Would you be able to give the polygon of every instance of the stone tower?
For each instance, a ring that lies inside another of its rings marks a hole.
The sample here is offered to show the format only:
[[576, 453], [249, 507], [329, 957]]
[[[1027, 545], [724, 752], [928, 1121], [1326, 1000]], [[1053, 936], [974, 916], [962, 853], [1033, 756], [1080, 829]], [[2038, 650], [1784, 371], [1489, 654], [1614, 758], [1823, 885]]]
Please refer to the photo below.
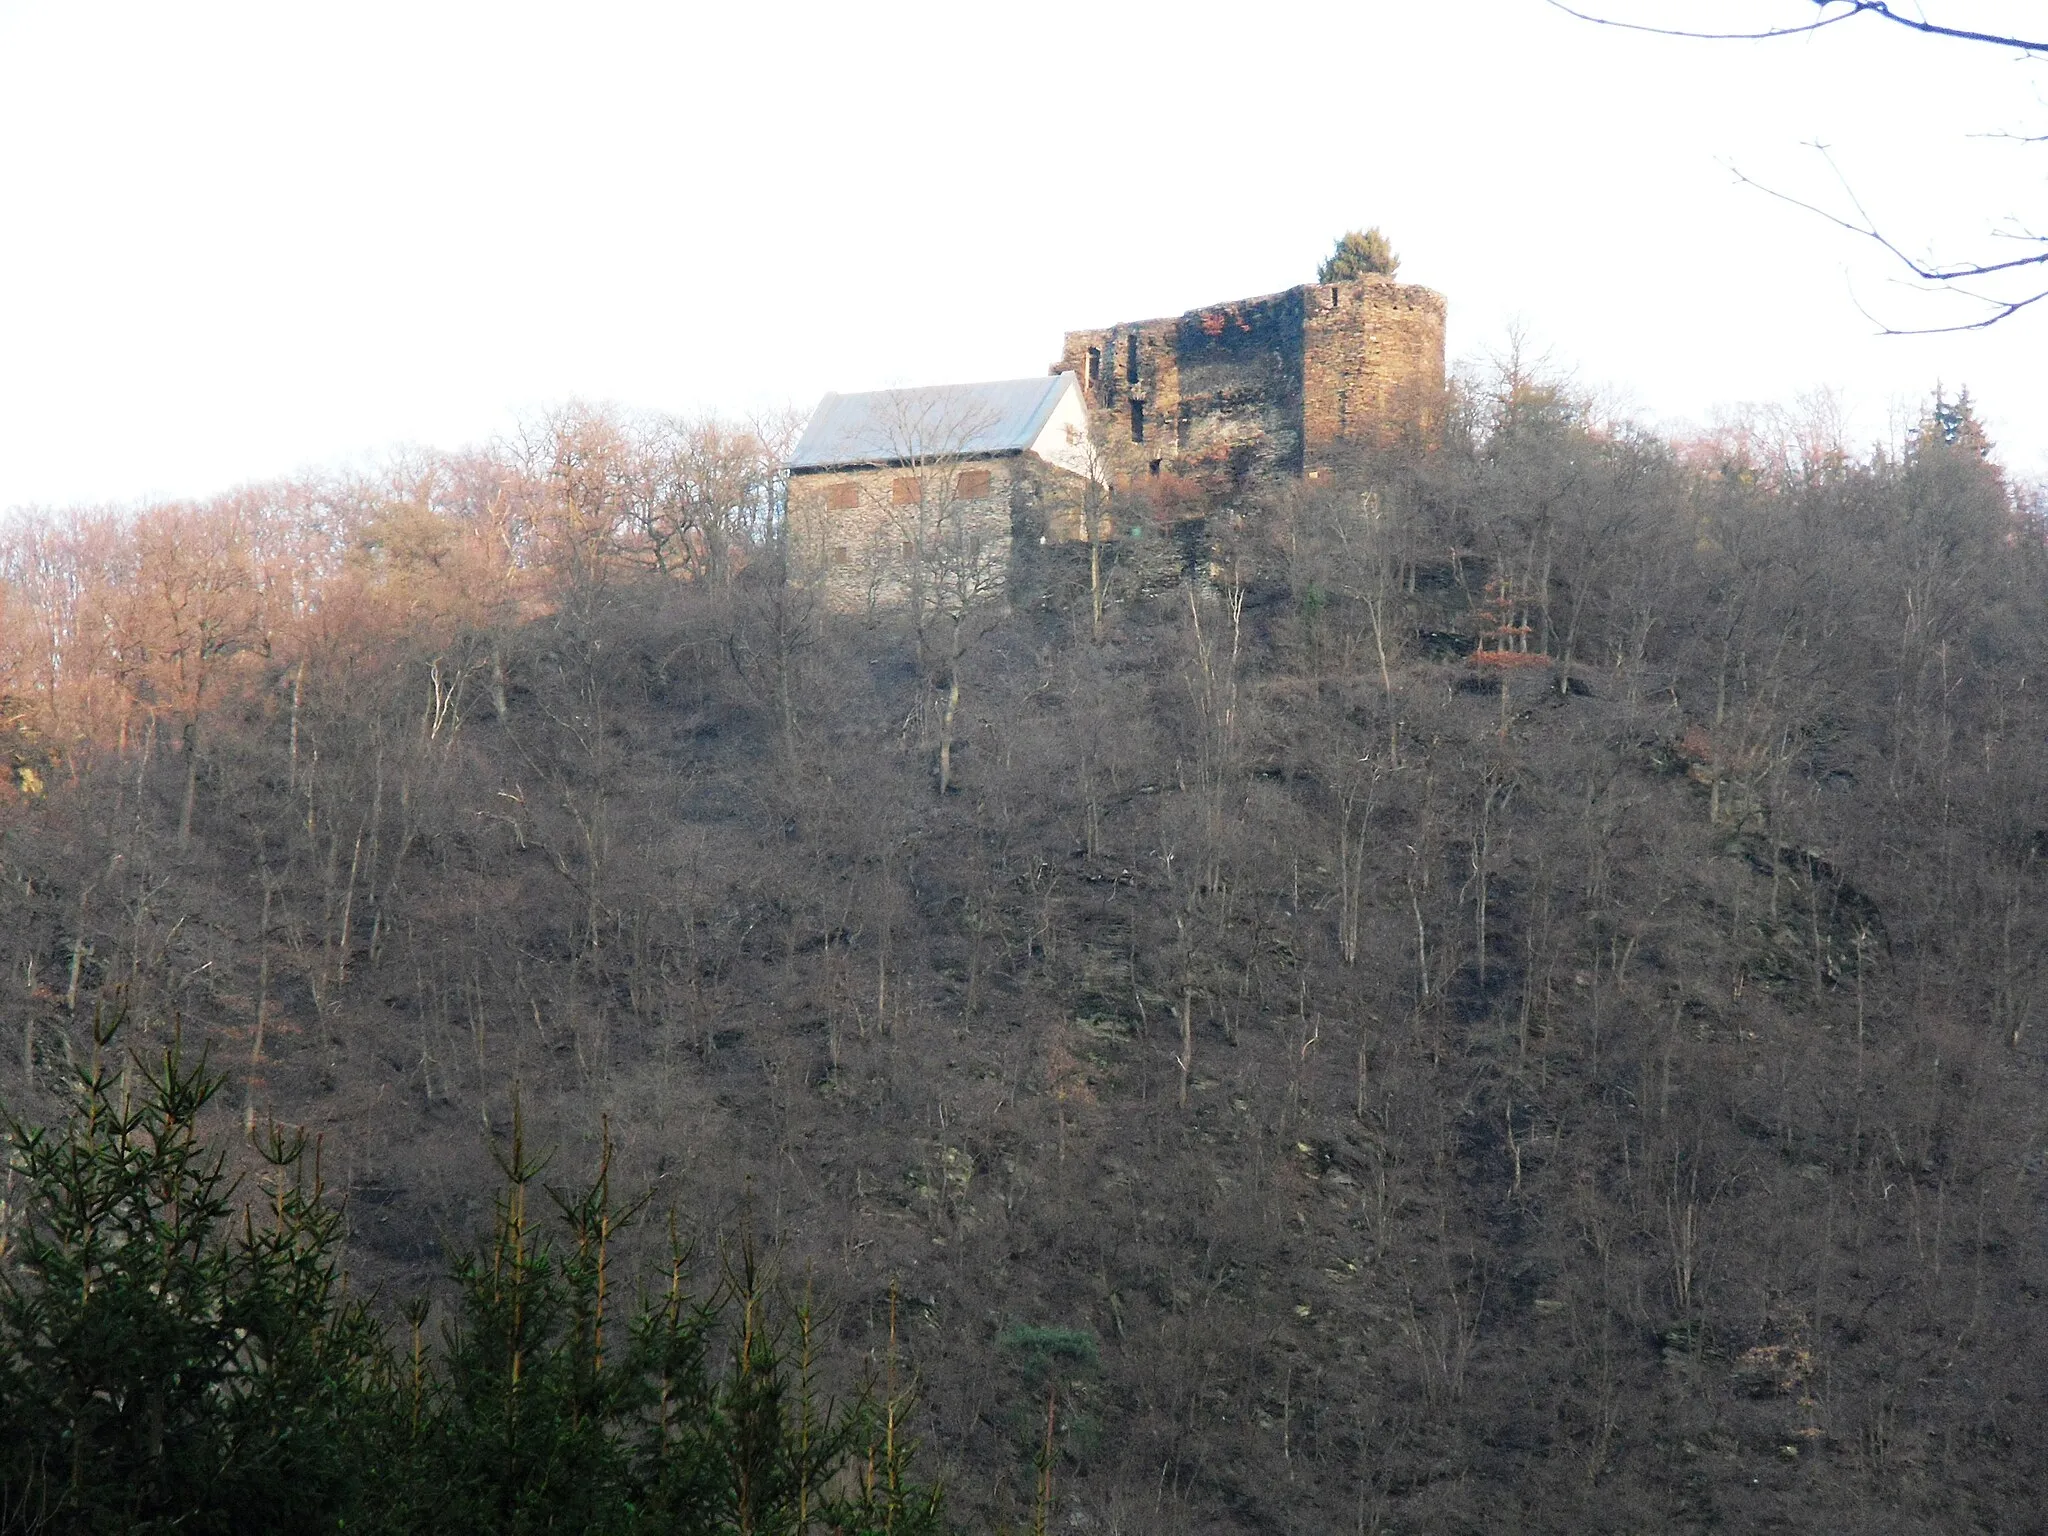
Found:
[[1164, 474], [1189, 477], [1221, 493], [1274, 474], [1315, 475], [1346, 445], [1367, 445], [1411, 432], [1433, 435], [1445, 380], [1445, 303], [1439, 294], [1380, 275], [1305, 285], [1276, 294], [1209, 306], [1174, 317], [1068, 333], [1057, 371], [1072, 371], [1082, 383], [1093, 439], [1108, 479], [1115, 485]]

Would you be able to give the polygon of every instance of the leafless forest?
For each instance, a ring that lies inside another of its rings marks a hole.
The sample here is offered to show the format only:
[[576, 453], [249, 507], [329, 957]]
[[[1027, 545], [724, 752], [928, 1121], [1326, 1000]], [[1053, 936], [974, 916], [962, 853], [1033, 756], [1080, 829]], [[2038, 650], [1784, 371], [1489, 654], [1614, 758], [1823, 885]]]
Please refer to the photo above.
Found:
[[[781, 571], [773, 443], [750, 429], [570, 408], [489, 449], [133, 511], [22, 515], [0, 533], [0, 1098], [44, 1118], [98, 1007], [126, 1005], [137, 1041], [180, 1027], [234, 1074], [225, 1135], [273, 1117], [312, 1128], [348, 1213], [355, 1283], [402, 1296], [485, 1221], [515, 1094], [566, 1179], [586, 1174], [608, 1121], [620, 1184], [650, 1189], [707, 1254], [749, 1232], [831, 1307], [848, 1357], [879, 1356], [894, 1284], [922, 1397], [918, 1429], [967, 1529], [1028, 1528], [1051, 1404], [1053, 1525], [1072, 1532], [2039, 1531], [2048, 1443], [2048, 977], [2047, 544], [2030, 498], [2001, 475], [1965, 404], [1938, 401], [1908, 443], [1865, 454], [1794, 416], [1676, 443], [1601, 418], [1567, 391], [1512, 370], [1456, 392], [1441, 445], [1395, 447], [1321, 480], [1223, 499], [1184, 487], [1118, 507], [1115, 545], [1043, 552], [976, 613], [825, 614]], [[958, 687], [948, 791], [938, 790], [938, 716]]]

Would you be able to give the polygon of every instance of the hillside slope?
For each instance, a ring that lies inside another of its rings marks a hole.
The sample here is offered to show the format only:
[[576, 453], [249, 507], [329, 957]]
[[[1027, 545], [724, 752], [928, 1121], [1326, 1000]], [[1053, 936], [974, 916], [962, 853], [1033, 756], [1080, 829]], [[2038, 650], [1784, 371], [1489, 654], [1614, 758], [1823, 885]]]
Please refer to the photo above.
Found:
[[[1690, 462], [1519, 383], [1441, 451], [1362, 463], [1338, 481], [1208, 517], [1217, 567], [1189, 583], [1125, 545], [1098, 634], [1079, 563], [981, 629], [962, 663], [955, 793], [936, 793], [932, 754], [946, 678], [905, 619], [799, 612], [767, 561], [712, 582], [560, 562], [548, 602], [494, 607], [462, 556], [463, 506], [391, 496], [344, 519], [325, 596], [254, 622], [234, 648], [135, 643], [38, 671], [26, 646], [11, 661], [16, 788], [0, 815], [5, 1101], [34, 1114], [96, 1002], [130, 1006], [141, 1029], [204, 1032], [247, 1110], [315, 1127], [350, 1213], [355, 1273], [395, 1294], [432, 1276], [446, 1240], [481, 1224], [513, 1095], [566, 1168], [583, 1169], [608, 1122], [623, 1183], [644, 1185], [710, 1243], [750, 1230], [832, 1305], [854, 1352], [877, 1346], [900, 1285], [930, 1446], [971, 1529], [1026, 1522], [1051, 1392], [1062, 1527], [1106, 1531], [2037, 1530], [2048, 1421], [2048, 1090], [2041, 1021], [2048, 798], [2038, 648], [2048, 617], [2042, 542], [1975, 443], [1932, 429], [1902, 458], [1771, 467], [1746, 450]], [[155, 580], [146, 544], [121, 590], [189, 615], [205, 582]], [[10, 617], [33, 598], [16, 562]]]

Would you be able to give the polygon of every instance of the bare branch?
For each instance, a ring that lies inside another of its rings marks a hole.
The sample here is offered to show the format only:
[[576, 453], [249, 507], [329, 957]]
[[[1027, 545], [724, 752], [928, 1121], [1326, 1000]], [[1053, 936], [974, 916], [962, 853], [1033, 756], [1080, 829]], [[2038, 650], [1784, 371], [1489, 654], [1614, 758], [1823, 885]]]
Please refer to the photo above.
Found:
[[1738, 169], [1733, 172], [1740, 183], [1874, 243], [1925, 284], [1954, 293], [1990, 307], [1991, 313], [1978, 320], [1946, 326], [1901, 327], [1882, 320], [1858, 300], [1855, 307], [1885, 336], [1946, 334], [1990, 328], [2047, 297], [2048, 290], [2015, 300], [1974, 292], [1956, 285], [1963, 281], [2029, 268], [2048, 267], [2048, 249], [2003, 262], [1932, 265], [1914, 258], [1879, 230], [1824, 146], [1814, 145], [1836, 175], [1857, 216], [1849, 220], [1828, 209], [1759, 182]]
[[1892, 10], [1887, 0], [1813, 0], [1816, 5], [1845, 4], [1851, 8], [1844, 15], [1872, 14], [1911, 30], [1927, 35], [2010, 48], [2030, 53], [2048, 53], [2048, 42], [2027, 40], [2013, 36], [1945, 26], [1925, 20], [1901, 15]]
[[1801, 25], [1744, 33], [1708, 32], [1684, 30], [1623, 21], [1580, 11], [1557, 0], [1544, 0], [1547, 5], [1579, 20], [1615, 29], [1696, 40], [1765, 40], [1811, 33], [1852, 18], [1853, 11]]
[[2047, 297], [2048, 289], [2018, 300], [2005, 300], [1959, 288], [1946, 289], [1924, 288], [1923, 292], [1944, 291], [1956, 293], [1990, 307], [1989, 313], [1975, 320], [1949, 325], [1901, 327], [1884, 320], [1852, 293], [1851, 302], [1860, 314], [1871, 323], [1878, 335], [1888, 337], [1923, 336], [1954, 334], [1990, 329]]
[[1992, 306], [1992, 312], [1980, 320], [1950, 326], [1905, 328], [1888, 327], [1882, 332], [1886, 335], [1907, 335], [1942, 334], [1987, 329], [2048, 298], [2048, 289], [2018, 300], [2006, 301], [1957, 289], [1967, 297]]
[[1837, 13], [1806, 24], [1741, 33], [1695, 31], [1628, 22], [1583, 12], [1556, 0], [1544, 0], [1548, 5], [1580, 20], [1617, 29], [1695, 40], [1766, 40], [1807, 34], [1864, 15], [1871, 15], [1925, 35], [2015, 49], [2029, 54], [2048, 54], [2048, 41], [2033, 41], [2014, 36], [1948, 26], [1895, 12], [1887, 0], [1811, 0], [1822, 9], [1842, 7]]
[[[1964, 262], [1931, 265], [1914, 258], [1876, 228], [1858, 202], [1855, 209], [1862, 222], [1844, 218], [1820, 206], [1770, 187], [1737, 170], [1734, 174], [1740, 182], [1785, 203], [1818, 216], [1844, 230], [1872, 240], [1917, 277], [1930, 283], [1951, 284], [1961, 280], [1993, 276], [2024, 269], [2048, 266], [2048, 249], [1998, 262]], [[2039, 239], [2008, 234], [2006, 238]]]
[[[2043, 291], [2016, 300], [1962, 288], [1964, 282], [2048, 267], [2048, 238], [2022, 230], [1994, 230], [1991, 237], [2039, 247], [2030, 254], [1997, 261], [1931, 262], [1912, 257], [1881, 231], [1823, 145], [1814, 145], [1834, 173], [1855, 214], [1851, 219], [1763, 184], [1736, 169], [1737, 180], [1878, 245], [1922, 283], [1959, 294], [1990, 309], [1988, 317], [1953, 326], [1900, 328], [1883, 322], [1858, 303], [1856, 307], [1886, 335], [1937, 334], [1982, 329], [1995, 325], [2048, 297]], [[2048, 56], [2048, 42], [1948, 25], [1894, 11], [1889, 0], [1810, 0], [1823, 15], [1808, 24], [1741, 33], [1695, 31], [1628, 22], [1582, 11], [1559, 0], [1545, 0], [1546, 4], [1583, 22], [1635, 32], [1698, 40], [1765, 40], [1814, 32], [1866, 14], [1924, 35], [2014, 49], [2027, 56]], [[2024, 144], [2048, 143], [2048, 136], [1999, 134]]]

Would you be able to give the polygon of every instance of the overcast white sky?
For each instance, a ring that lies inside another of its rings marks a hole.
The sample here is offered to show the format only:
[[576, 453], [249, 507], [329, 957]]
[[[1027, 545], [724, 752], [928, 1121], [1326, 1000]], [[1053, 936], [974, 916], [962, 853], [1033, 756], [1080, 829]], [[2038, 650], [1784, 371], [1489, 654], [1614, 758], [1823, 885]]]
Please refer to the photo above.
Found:
[[[1834, 194], [1811, 141], [1825, 141], [1868, 204], [1908, 245], [1965, 251], [2004, 217], [2048, 224], [2048, 151], [1971, 135], [2048, 130], [2048, 70], [1980, 49], [1912, 40], [1872, 22], [1781, 44], [1688, 43], [1600, 31], [1533, 0], [1065, 4], [367, 0], [322, 4], [0, 0], [0, 507], [193, 495], [310, 466], [359, 463], [404, 442], [459, 446], [571, 395], [667, 410], [807, 406], [824, 390], [1041, 373], [1067, 328], [1161, 314], [1303, 282], [1342, 229], [1377, 222], [1393, 235], [1408, 277], [1449, 296], [1454, 355], [1484, 356], [1518, 323], [1558, 364], [1659, 422], [1836, 388], [1870, 435], [1940, 382], [1972, 388], [2009, 462], [2027, 475], [2048, 471], [2048, 308], [1982, 334], [1882, 340], [1864, 314], [1920, 315], [1872, 250], [1735, 180], [1733, 169], [1802, 196]], [[1807, 17], [1806, 0], [1610, 0], [1618, 14], [1716, 24]], [[1954, 14], [2018, 24], [2041, 5], [1956, 1]]]

